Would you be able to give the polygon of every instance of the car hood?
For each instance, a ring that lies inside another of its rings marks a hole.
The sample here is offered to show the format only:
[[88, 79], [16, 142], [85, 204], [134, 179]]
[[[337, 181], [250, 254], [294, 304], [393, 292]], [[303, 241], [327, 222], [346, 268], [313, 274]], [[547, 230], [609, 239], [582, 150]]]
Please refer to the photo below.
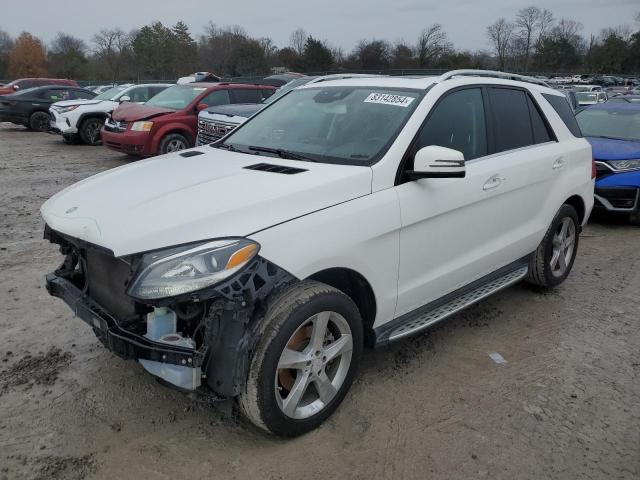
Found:
[[640, 158], [640, 142], [627, 141], [621, 140], [608, 139], [593, 137], [587, 137], [587, 139], [591, 144], [593, 152], [593, 156], [595, 160], [617, 160], [636, 159]]
[[130, 122], [149, 119], [161, 115], [169, 113], [175, 113], [175, 110], [163, 108], [141, 105], [134, 102], [124, 102], [112, 113], [113, 120]]
[[212, 114], [224, 115], [230, 117], [241, 117], [248, 118], [261, 109], [264, 108], [265, 104], [260, 103], [258, 104], [237, 104], [223, 105], [210, 108], [206, 110], [207, 113]]
[[51, 106], [64, 107], [78, 105], [82, 106], [89, 105], [94, 105], [99, 104], [105, 102], [112, 103], [116, 103], [106, 100], [66, 100], [62, 101], [56, 102]]
[[[40, 210], [49, 227], [64, 234], [110, 249], [117, 257], [196, 241], [233, 236], [245, 236], [304, 215], [371, 193], [372, 172], [369, 167], [335, 165], [297, 161], [231, 152], [209, 147], [202, 147], [190, 150], [205, 153], [183, 158], [184, 151], [141, 161], [101, 173], [68, 187], [44, 203]], [[277, 173], [244, 168], [261, 163], [306, 169], [294, 174]]]

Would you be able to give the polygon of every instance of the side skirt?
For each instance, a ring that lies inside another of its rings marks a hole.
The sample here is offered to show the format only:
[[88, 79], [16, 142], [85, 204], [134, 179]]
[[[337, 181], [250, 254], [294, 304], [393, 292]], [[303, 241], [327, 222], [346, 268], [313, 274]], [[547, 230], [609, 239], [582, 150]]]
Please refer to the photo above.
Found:
[[498, 291], [508, 287], [522, 280], [528, 274], [529, 255], [498, 270], [441, 298], [403, 315], [375, 329], [376, 347], [382, 346], [392, 342], [418, 333], [440, 321]]

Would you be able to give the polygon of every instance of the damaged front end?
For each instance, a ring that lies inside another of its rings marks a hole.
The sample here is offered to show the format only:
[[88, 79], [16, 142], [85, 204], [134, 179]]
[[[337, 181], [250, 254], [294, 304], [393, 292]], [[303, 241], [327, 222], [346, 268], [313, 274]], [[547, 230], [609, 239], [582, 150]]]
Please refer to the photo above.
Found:
[[[123, 358], [137, 360], [151, 373], [177, 388], [194, 391], [203, 383], [219, 396], [232, 397], [239, 394], [245, 382], [250, 354], [255, 342], [255, 327], [264, 313], [267, 298], [283, 286], [296, 280], [292, 275], [258, 255], [257, 248], [248, 248], [254, 243], [241, 239], [213, 242], [124, 257], [115, 257], [110, 250], [64, 235], [45, 226], [44, 238], [59, 245], [65, 260], [59, 268], [46, 276], [47, 289], [51, 295], [60, 298], [71, 307], [75, 314], [91, 326], [99, 340], [111, 351]], [[201, 287], [207, 281], [214, 281], [223, 274], [228, 276], [208, 286]], [[213, 257], [222, 251], [222, 266]], [[190, 262], [180, 261], [193, 251]], [[202, 251], [214, 251], [215, 255], [201, 255]], [[181, 288], [172, 288], [175, 277]], [[229, 245], [233, 245], [234, 253], [227, 252]], [[202, 248], [214, 245], [208, 250]]]

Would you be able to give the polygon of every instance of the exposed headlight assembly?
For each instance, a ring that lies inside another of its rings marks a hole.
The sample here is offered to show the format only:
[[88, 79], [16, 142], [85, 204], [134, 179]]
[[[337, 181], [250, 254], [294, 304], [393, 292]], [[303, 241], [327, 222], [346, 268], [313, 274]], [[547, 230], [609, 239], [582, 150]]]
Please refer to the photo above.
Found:
[[133, 131], [144, 132], [148, 132], [152, 129], [153, 123], [154, 122], [146, 121], [137, 121], [132, 124], [131, 130]]
[[127, 292], [132, 297], [143, 300], [160, 299], [190, 293], [213, 285], [232, 276], [249, 263], [257, 254], [259, 250], [259, 244], [250, 240], [238, 238], [234, 238], [189, 245], [152, 252], [143, 255], [138, 271]]
[[640, 159], [631, 159], [627, 160], [610, 160], [606, 162], [613, 170], [618, 171], [635, 170], [640, 169]]

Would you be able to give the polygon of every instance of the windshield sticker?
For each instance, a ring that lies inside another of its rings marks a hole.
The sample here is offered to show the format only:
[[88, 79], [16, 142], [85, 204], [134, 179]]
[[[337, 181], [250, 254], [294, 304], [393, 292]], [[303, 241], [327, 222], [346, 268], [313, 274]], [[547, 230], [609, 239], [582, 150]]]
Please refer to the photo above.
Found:
[[206, 90], [206, 87], [195, 87], [194, 86], [193, 91], [202, 91]]
[[415, 98], [407, 96], [389, 94], [379, 93], [371, 93], [364, 101], [364, 103], [373, 103], [389, 105], [393, 105], [403, 107], [408, 107], [412, 103]]

